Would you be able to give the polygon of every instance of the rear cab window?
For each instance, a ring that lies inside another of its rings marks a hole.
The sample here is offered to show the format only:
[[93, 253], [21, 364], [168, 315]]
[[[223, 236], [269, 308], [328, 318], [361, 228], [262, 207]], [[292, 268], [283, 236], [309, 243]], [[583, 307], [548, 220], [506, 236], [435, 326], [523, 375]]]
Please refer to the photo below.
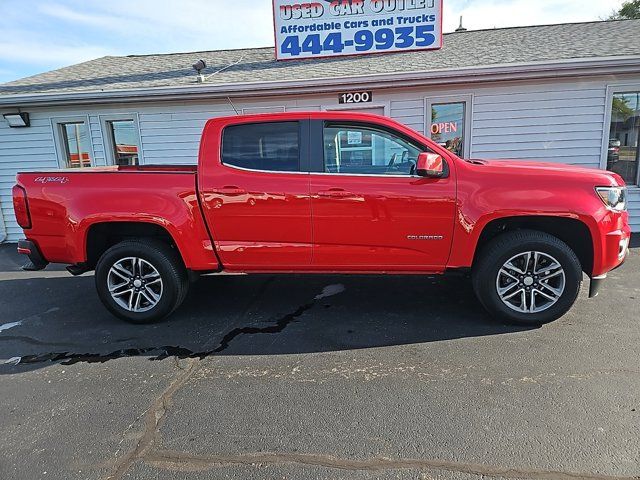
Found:
[[301, 147], [300, 122], [292, 121], [290, 122], [272, 122], [232, 125], [225, 128], [222, 135], [222, 164], [229, 166], [243, 169], [273, 172], [300, 172], [300, 155]]

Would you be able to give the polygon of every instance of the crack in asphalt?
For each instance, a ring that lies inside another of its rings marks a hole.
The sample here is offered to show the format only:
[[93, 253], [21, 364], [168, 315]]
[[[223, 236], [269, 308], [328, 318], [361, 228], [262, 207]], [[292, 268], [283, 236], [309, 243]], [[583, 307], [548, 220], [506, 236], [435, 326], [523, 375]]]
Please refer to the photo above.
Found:
[[315, 299], [314, 301], [301, 306], [293, 312], [285, 315], [277, 320], [275, 324], [264, 327], [242, 327], [233, 329], [224, 336], [217, 347], [210, 353], [219, 353], [227, 349], [232, 341], [239, 336], [244, 335], [267, 334], [273, 334], [282, 332], [287, 326], [297, 318], [310, 309], [315, 305]]
[[[161, 441], [160, 434], [160, 429], [166, 417], [167, 410], [172, 403], [174, 394], [180, 389], [197, 370], [202, 360], [208, 356], [224, 351], [234, 339], [241, 335], [248, 334], [277, 333], [281, 332], [293, 321], [315, 305], [318, 300], [340, 293], [345, 290], [343, 285], [329, 285], [310, 302], [300, 307], [293, 312], [285, 315], [276, 321], [275, 325], [263, 327], [246, 327], [233, 329], [225, 335], [216, 348], [208, 352], [195, 354], [187, 349], [176, 347], [163, 347], [160, 354], [152, 359], [159, 359], [171, 356], [178, 358], [188, 358], [190, 363], [187, 367], [181, 367], [176, 363], [181, 372], [143, 414], [145, 418], [143, 431], [135, 447], [127, 454], [115, 463], [113, 472], [106, 480], [121, 480], [133, 464], [140, 459], [145, 459], [150, 449]], [[63, 364], [80, 361], [96, 361], [105, 356], [91, 355], [65, 355], [69, 358]], [[153, 348], [149, 349], [135, 349], [125, 356], [139, 355], [160, 349]], [[110, 355], [116, 356], [125, 351], [117, 351]], [[135, 422], [126, 429], [131, 428]]]
[[168, 450], [156, 450], [146, 454], [144, 461], [157, 467], [173, 470], [205, 470], [232, 465], [254, 466], [260, 464], [276, 465], [293, 464], [351, 471], [371, 471], [375, 472], [412, 469], [427, 470], [438, 470], [450, 472], [511, 479], [545, 480], [636, 480], [640, 477], [611, 476], [595, 474], [513, 468], [440, 460], [412, 459], [400, 458], [394, 459], [381, 457], [363, 460], [347, 459], [324, 455], [292, 453], [250, 453], [235, 455], [198, 455]]
[[165, 419], [167, 410], [172, 403], [172, 398], [176, 391], [180, 389], [193, 374], [201, 360], [193, 359], [189, 359], [190, 363], [169, 385], [163, 392], [153, 403], [150, 408], [146, 411], [143, 431], [135, 447], [119, 461], [115, 465], [113, 474], [107, 477], [108, 480], [118, 480], [122, 479], [133, 463], [144, 456], [148, 449], [153, 445], [160, 433], [159, 431]]
[[141, 356], [146, 355], [151, 355], [149, 361], [162, 360], [172, 356], [175, 356], [183, 359], [188, 358], [205, 357], [206, 353], [197, 354], [186, 348], [170, 346], [162, 347], [137, 348], [121, 349], [106, 354], [90, 353], [52, 352], [48, 353], [22, 356], [17, 364], [34, 364], [46, 362], [61, 362], [62, 365], [72, 365], [78, 363], [104, 363], [108, 361], [120, 358]]
[[[173, 346], [158, 346], [143, 348], [129, 348], [116, 350], [106, 354], [94, 353], [51, 352], [47, 353], [12, 357], [11, 365], [28, 364], [34, 364], [46, 362], [60, 362], [64, 365], [72, 365], [78, 363], [101, 363], [120, 358], [149, 355], [151, 361], [163, 360], [169, 357], [176, 357], [180, 359], [195, 358], [203, 359], [214, 354], [222, 352], [228, 348], [233, 340], [242, 335], [273, 334], [282, 332], [286, 327], [311, 308], [321, 299], [338, 294], [344, 291], [344, 285], [339, 284], [328, 286], [310, 302], [299, 307], [294, 311], [283, 316], [276, 320], [275, 324], [262, 327], [249, 326], [236, 328], [225, 334], [216, 348], [198, 352], [183, 347]], [[38, 345], [61, 346], [74, 344], [59, 344], [44, 342], [28, 337], [0, 337], [0, 340], [11, 338]]]

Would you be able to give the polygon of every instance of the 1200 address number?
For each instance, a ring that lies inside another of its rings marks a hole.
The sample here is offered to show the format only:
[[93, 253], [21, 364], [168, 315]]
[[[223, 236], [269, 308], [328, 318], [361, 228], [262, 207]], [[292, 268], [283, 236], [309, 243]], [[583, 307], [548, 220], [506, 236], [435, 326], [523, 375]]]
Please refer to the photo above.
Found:
[[421, 25], [414, 27], [382, 28], [374, 32], [369, 30], [361, 30], [356, 32], [352, 40], [343, 40], [342, 33], [338, 32], [328, 34], [323, 41], [320, 34], [310, 34], [302, 39], [298, 36], [286, 36], [281, 46], [281, 53], [296, 56], [306, 53], [314, 55], [319, 55], [325, 52], [341, 53], [348, 47], [354, 47], [356, 52], [366, 52], [372, 50], [404, 49], [414, 47], [428, 47], [434, 44], [436, 40], [434, 25]]

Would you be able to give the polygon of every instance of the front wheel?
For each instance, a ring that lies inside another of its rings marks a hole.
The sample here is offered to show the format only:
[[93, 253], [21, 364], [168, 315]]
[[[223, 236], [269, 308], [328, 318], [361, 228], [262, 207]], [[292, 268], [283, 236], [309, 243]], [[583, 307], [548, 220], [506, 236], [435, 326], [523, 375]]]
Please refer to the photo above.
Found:
[[174, 311], [184, 301], [189, 285], [187, 272], [178, 254], [170, 246], [159, 241], [141, 239], [123, 241], [110, 248], [101, 256], [96, 267], [95, 278], [98, 295], [107, 309], [116, 316], [126, 321], [138, 324], [151, 323], [162, 319]]
[[538, 325], [553, 321], [564, 315], [572, 306], [577, 298], [581, 286], [582, 276], [581, 264], [573, 251], [562, 240], [543, 232], [528, 230], [520, 230], [503, 234], [496, 238], [481, 252], [472, 273], [473, 286], [479, 300], [488, 312], [493, 316], [512, 323]]

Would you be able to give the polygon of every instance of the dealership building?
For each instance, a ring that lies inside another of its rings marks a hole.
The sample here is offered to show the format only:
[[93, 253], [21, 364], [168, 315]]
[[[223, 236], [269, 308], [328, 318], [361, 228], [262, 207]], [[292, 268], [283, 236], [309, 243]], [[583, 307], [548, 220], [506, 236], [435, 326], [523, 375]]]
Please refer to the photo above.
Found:
[[[208, 118], [246, 113], [352, 110], [386, 115], [430, 137], [466, 158], [538, 160], [614, 170], [629, 184], [632, 231], [640, 232], [639, 142], [640, 124], [640, 19], [454, 32], [444, 35], [442, 49], [276, 62], [273, 48], [204, 51], [187, 53], [106, 57], [0, 85], [0, 240], [16, 241], [23, 235], [13, 215], [11, 191], [17, 172], [110, 165], [196, 163], [201, 130]], [[198, 74], [192, 67], [201, 58], [207, 67]]]

